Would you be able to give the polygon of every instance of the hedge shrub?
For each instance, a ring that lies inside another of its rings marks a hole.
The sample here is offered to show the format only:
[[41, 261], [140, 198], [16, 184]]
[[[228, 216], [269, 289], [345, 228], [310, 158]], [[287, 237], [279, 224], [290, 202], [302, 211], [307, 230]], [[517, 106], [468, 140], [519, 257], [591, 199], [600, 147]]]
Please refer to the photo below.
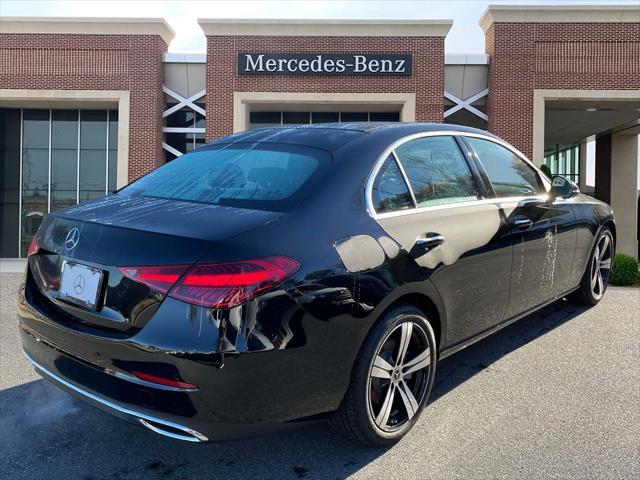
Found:
[[610, 276], [609, 282], [614, 285], [630, 285], [639, 280], [638, 261], [630, 256], [622, 254], [616, 254], [614, 260]]
[[542, 164], [541, 167], [540, 167], [543, 172], [550, 180], [552, 176], [552, 175], [550, 167], [546, 164]]

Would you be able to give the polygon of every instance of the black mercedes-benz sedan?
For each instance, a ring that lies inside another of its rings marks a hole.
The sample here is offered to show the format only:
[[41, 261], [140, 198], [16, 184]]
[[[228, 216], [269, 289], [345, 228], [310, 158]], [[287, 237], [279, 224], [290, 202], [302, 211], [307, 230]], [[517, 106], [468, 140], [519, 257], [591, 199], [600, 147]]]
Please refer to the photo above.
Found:
[[560, 176], [550, 180], [515, 148], [483, 131], [450, 125], [364, 123], [260, 129], [224, 137], [168, 163], [113, 194], [47, 215], [29, 249], [28, 266], [18, 300], [19, 321], [25, 355], [43, 377], [87, 402], [165, 436], [195, 442], [231, 439], [312, 421], [328, 419], [336, 429], [368, 444], [385, 445], [397, 441], [412, 428], [428, 400], [438, 361], [551, 302], [567, 296], [585, 304], [596, 304], [605, 293], [614, 251], [616, 231], [610, 206], [580, 193], [574, 183]]

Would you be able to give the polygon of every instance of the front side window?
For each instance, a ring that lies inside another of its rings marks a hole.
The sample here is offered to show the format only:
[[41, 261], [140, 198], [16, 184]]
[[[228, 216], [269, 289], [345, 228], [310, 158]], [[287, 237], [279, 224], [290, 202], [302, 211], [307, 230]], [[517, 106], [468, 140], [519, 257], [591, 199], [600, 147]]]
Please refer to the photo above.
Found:
[[489, 140], [472, 137], [465, 137], [467, 141], [475, 151], [492, 185], [497, 197], [504, 197], [537, 195], [545, 190], [535, 170], [517, 155], [505, 147]]
[[396, 153], [404, 169], [416, 199], [418, 207], [478, 200], [477, 192], [473, 178], [467, 163], [454, 139], [448, 136], [434, 136], [421, 138], [404, 143], [396, 149]]
[[414, 206], [406, 183], [393, 157], [389, 156], [380, 170], [374, 182], [372, 189], [372, 199], [374, 208], [377, 213], [384, 213], [411, 208]]
[[331, 155], [325, 151], [301, 146], [266, 144], [237, 144], [221, 145], [217, 148], [202, 149], [180, 157], [156, 170], [125, 188], [124, 193], [163, 198], [253, 209], [284, 211], [290, 209], [297, 199], [330, 163]]

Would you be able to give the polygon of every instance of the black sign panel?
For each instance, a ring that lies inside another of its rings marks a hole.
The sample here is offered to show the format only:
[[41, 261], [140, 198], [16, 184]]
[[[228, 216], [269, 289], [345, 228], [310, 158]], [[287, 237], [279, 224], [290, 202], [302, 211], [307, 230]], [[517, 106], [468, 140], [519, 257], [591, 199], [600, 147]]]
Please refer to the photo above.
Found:
[[408, 76], [412, 74], [412, 56], [404, 54], [295, 54], [261, 53], [238, 53], [238, 74], [245, 75], [371, 75], [394, 76]]

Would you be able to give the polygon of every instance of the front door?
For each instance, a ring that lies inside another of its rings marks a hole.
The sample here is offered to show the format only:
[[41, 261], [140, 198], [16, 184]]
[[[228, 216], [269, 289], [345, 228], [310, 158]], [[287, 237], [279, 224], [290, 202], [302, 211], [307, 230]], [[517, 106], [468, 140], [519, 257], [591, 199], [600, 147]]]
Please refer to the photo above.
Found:
[[484, 138], [466, 136], [465, 140], [475, 153], [506, 215], [509, 232], [505, 234], [513, 245], [513, 265], [510, 284], [510, 297], [507, 317], [512, 317], [527, 311], [571, 289], [570, 285], [577, 231], [572, 207], [562, 199], [550, 199], [537, 171], [512, 151], [497, 143]]

